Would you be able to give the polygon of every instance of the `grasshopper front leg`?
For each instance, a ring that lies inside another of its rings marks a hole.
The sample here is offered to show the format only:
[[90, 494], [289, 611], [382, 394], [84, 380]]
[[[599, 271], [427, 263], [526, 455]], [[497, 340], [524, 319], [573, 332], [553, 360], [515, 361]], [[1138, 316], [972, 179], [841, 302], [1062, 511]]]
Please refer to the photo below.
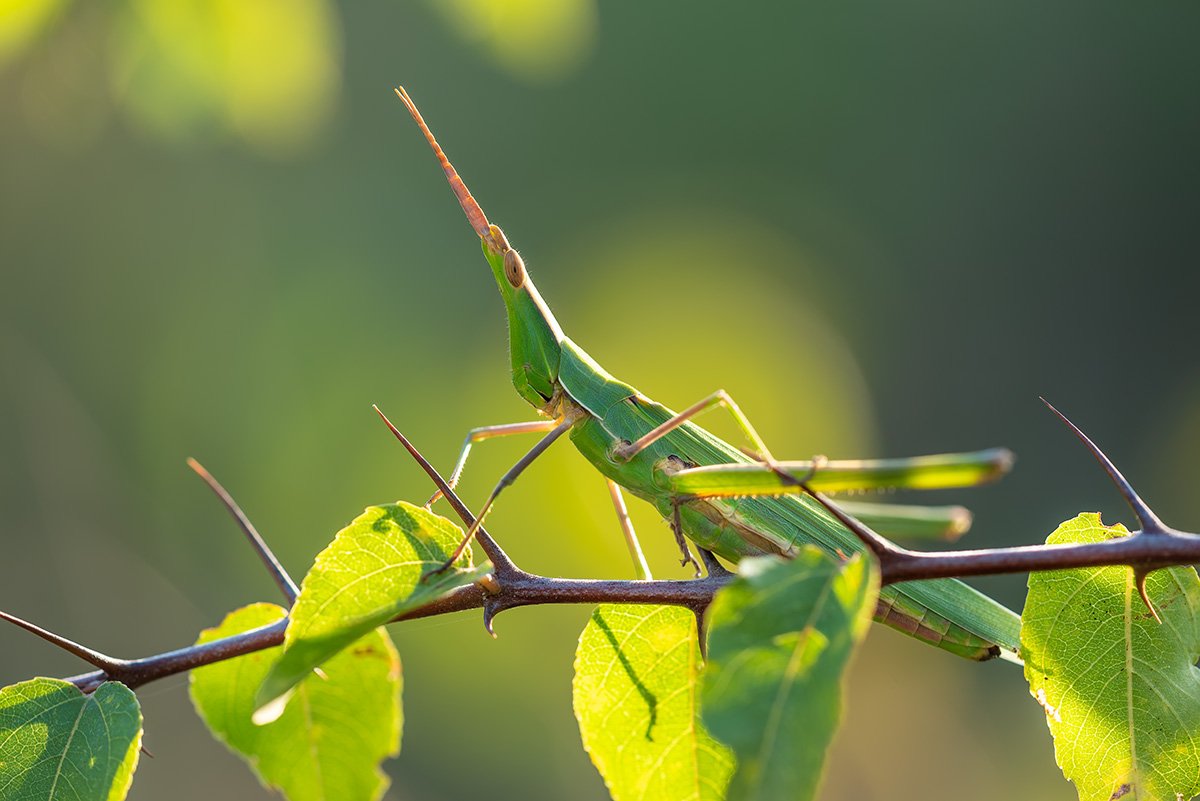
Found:
[[[551, 431], [557, 423], [553, 420], [545, 419], [532, 421], [484, 426], [469, 429], [452, 472], [447, 482], [449, 489], [455, 489], [463, 471], [474, 444], [486, 440], [527, 433], [543, 433]], [[439, 489], [432, 496], [424, 506], [428, 508], [444, 495]]]

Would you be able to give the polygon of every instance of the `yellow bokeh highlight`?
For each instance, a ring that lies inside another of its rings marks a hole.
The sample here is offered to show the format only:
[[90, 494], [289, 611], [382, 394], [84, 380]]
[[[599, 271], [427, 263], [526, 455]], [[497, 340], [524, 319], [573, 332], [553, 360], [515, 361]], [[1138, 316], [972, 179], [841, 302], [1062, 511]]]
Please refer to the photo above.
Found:
[[[864, 377], [836, 322], [822, 307], [822, 297], [808, 290], [808, 277], [831, 267], [814, 264], [786, 232], [729, 212], [706, 210], [665, 214], [648, 208], [641, 215], [604, 224], [602, 238], [587, 237], [553, 269], [573, 275], [570, 296], [554, 293], [564, 330], [610, 371], [671, 408], [683, 408], [721, 387], [732, 394], [778, 458], [803, 459], [820, 452], [834, 458], [876, 456], [874, 415]], [[710, 412], [701, 423], [740, 445], [741, 433], [724, 412]], [[535, 281], [540, 274], [538, 254], [525, 255]], [[774, 265], [789, 264], [792, 276], [782, 281]], [[548, 275], [546, 283], [557, 284], [561, 279]]]
[[481, 46], [498, 65], [514, 76], [532, 82], [551, 82], [567, 76], [584, 61], [591, 51], [597, 27], [595, 0], [436, 0], [432, 4], [461, 36]]
[[115, 22], [113, 80], [115, 93], [134, 121], [151, 134], [171, 140], [187, 141], [217, 129], [239, 138], [265, 154], [281, 156], [293, 154], [312, 142], [331, 114], [340, 79], [340, 27], [336, 13], [324, 0], [151, 0], [134, 0]]
[[63, 0], [3, 0], [0, 4], [0, 66], [2, 66], [21, 52], [44, 31], [57, 15], [63, 5]]

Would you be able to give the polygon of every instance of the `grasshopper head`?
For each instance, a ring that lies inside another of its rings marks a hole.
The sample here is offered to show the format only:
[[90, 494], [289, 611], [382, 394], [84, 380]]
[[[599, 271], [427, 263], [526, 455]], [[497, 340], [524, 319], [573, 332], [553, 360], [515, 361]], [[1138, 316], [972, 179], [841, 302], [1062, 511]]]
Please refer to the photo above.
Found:
[[545, 408], [555, 394], [563, 334], [527, 273], [521, 256], [509, 244], [501, 229], [489, 222], [439, 145], [414, 104], [403, 88], [397, 88], [396, 92], [422, 131], [437, 156], [451, 187], [473, 228], [480, 237], [484, 254], [491, 268], [507, 310], [513, 383], [519, 394], [538, 409]]
[[489, 224], [487, 235], [481, 235], [483, 251], [492, 270], [507, 311], [513, 383], [519, 394], [537, 408], [544, 408], [554, 395], [557, 383], [563, 333], [526, 271], [523, 260], [518, 252], [510, 247], [500, 227]]

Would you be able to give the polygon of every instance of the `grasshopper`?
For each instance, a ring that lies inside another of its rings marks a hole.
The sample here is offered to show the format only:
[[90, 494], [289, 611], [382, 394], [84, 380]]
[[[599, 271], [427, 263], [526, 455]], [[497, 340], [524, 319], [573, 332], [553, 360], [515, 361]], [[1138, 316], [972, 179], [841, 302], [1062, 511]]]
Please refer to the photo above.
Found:
[[[777, 462], [729, 393], [720, 390], [678, 413], [644, 396], [632, 386], [613, 377], [565, 334], [530, 277], [522, 258], [477, 204], [403, 87], [395, 89], [427, 140], [481, 245], [507, 311], [513, 384], [518, 394], [543, 416], [538, 421], [476, 428], [469, 433], [449, 483], [452, 487], [460, 476], [473, 442], [522, 432], [546, 435], [498, 483], [478, 516], [481, 521], [501, 490], [564, 433], [582, 454], [606, 479], [640, 577], [650, 574], [625, 511], [621, 488], [653, 505], [670, 524], [686, 563], [699, 567], [686, 542], [696, 545], [710, 572], [724, 569], [713, 554], [734, 563], [746, 556], [772, 554], [788, 557], [807, 542], [843, 558], [862, 549], [860, 541], [817, 502], [802, 492], [801, 482], [822, 492], [890, 487], [937, 488], [968, 486], [995, 478], [1008, 470], [1013, 457], [1005, 449], [889, 460]], [[972, 660], [1017, 653], [1019, 616], [959, 580], [937, 579], [883, 587], [875, 619], [933, 645]], [[853, 504], [850, 511], [885, 534], [966, 529], [966, 510]], [[722, 406], [732, 415], [753, 449], [741, 450], [692, 422], [698, 414]], [[478, 523], [467, 532], [464, 548]]]

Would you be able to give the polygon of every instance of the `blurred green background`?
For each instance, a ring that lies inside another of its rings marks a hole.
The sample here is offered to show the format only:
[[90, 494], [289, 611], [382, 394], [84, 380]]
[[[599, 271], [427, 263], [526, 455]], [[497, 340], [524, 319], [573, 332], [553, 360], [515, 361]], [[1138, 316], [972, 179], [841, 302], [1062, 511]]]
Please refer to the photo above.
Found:
[[[476, 242], [391, 86], [406, 84], [491, 219], [505, 227], [567, 331], [613, 373], [677, 409], [720, 386], [734, 393], [778, 455], [886, 456], [1007, 444], [1020, 455], [1016, 473], [997, 487], [936, 498], [976, 509], [975, 546], [1034, 542], [1081, 509], [1129, 519], [1099, 469], [1036, 399], [1046, 394], [1102, 444], [1170, 523], [1200, 528], [1193, 454], [1200, 450], [1200, 378], [1194, 310], [1200, 169], [1200, 10], [1194, 4], [909, 2], [852, 4], [598, 3], [593, 0], [472, 0], [334, 5], [327, 0], [0, 0], [0, 607], [116, 655], [135, 656], [183, 645], [233, 607], [276, 594], [219, 505], [183, 464], [193, 454], [227, 485], [298, 577], [334, 532], [370, 503], [427, 497], [430, 487], [369, 410], [376, 401], [434, 461], [448, 469], [467, 427], [531, 417], [509, 385], [503, 313]], [[391, 627], [406, 670], [404, 745], [387, 798], [604, 799], [604, 787], [580, 748], [569, 701], [573, 648], [588, 608], [538, 608], [502, 615], [492, 642], [474, 614]], [[852, 672], [847, 725], [834, 746], [827, 798], [1074, 798], [1056, 769], [1042, 715], [1013, 665], [963, 663], [877, 626]], [[488, 526], [527, 569], [562, 575], [631, 575], [603, 484], [567, 446], [557, 446], [506, 496]], [[180, 676], [143, 690], [148, 745], [131, 799], [264, 798], [249, 771], [201, 729]], [[0, 630], [0, 683], [79, 672], [82, 665], [12, 628]], [[482, 446], [462, 487], [475, 504], [529, 441]], [[679, 576], [667, 528], [640, 507], [636, 519], [658, 574]], [[977, 582], [1019, 610], [1024, 576]]]

